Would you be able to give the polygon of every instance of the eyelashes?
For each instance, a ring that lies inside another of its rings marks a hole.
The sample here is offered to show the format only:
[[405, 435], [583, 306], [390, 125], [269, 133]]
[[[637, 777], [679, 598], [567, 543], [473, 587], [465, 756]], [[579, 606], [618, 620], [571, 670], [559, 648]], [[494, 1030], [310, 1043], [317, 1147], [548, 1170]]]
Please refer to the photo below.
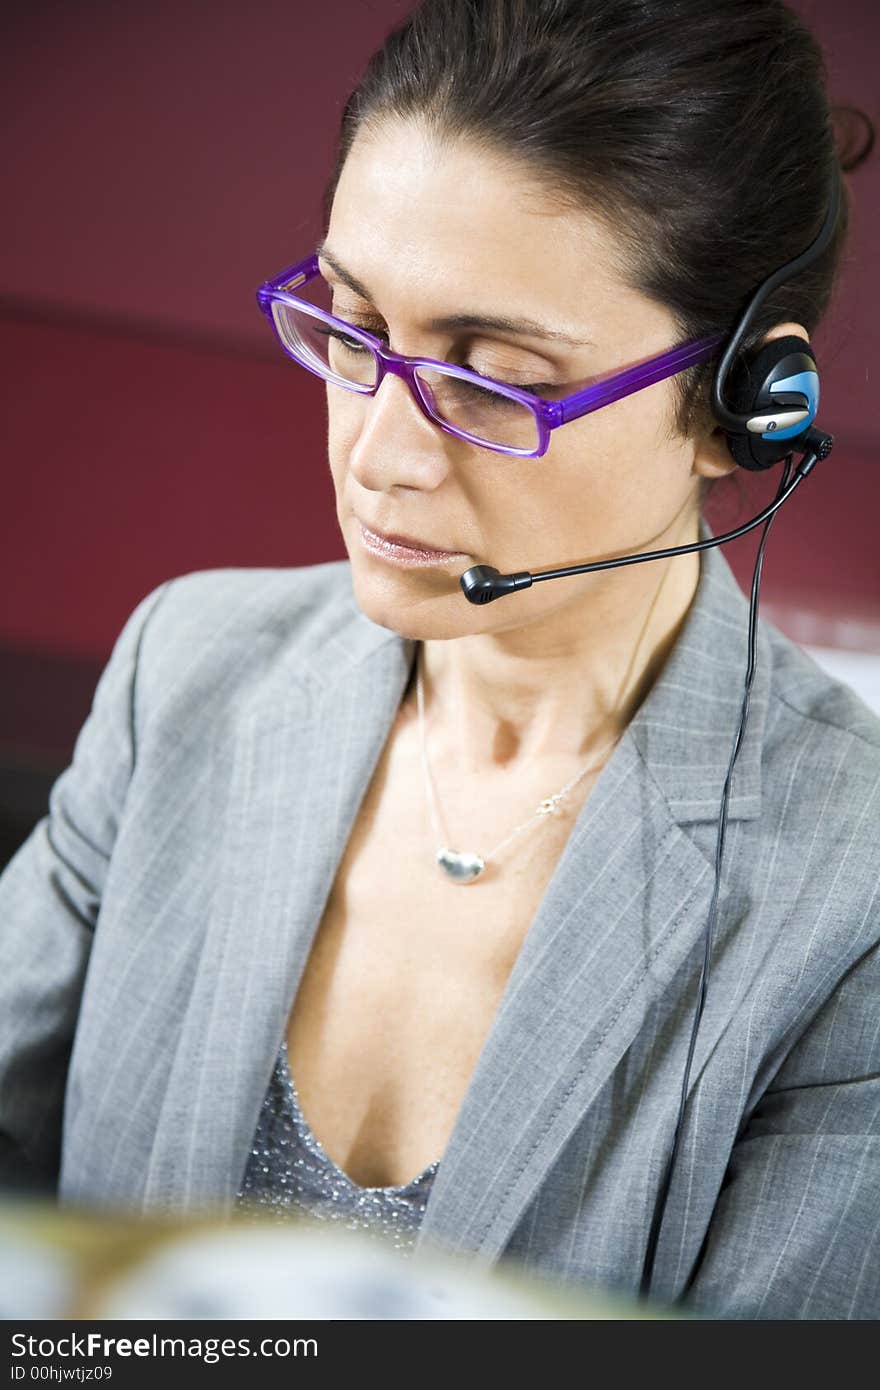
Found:
[[[469, 360], [458, 364], [477, 375], [507, 385], [514, 386], [518, 389], [539, 396], [556, 389], [555, 383], [544, 382], [532, 383], [524, 383], [508, 380], [502, 372], [482, 371]], [[334, 306], [331, 312], [352, 326], [383, 340], [388, 344], [388, 334], [382, 322], [378, 320], [345, 314]]]

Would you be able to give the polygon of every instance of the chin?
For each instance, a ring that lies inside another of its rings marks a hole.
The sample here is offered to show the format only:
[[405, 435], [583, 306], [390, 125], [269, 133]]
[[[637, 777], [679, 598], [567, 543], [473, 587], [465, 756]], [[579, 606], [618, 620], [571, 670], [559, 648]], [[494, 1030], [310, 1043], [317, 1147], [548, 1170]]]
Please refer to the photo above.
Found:
[[[430, 573], [424, 569], [398, 570], [388, 566], [388, 573], [374, 574], [370, 567], [352, 560], [352, 583], [354, 598], [362, 612], [374, 623], [402, 637], [414, 640], [440, 639], [466, 635], [474, 631], [470, 616], [480, 612], [467, 602], [455, 576]], [[425, 584], [426, 574], [431, 581]]]

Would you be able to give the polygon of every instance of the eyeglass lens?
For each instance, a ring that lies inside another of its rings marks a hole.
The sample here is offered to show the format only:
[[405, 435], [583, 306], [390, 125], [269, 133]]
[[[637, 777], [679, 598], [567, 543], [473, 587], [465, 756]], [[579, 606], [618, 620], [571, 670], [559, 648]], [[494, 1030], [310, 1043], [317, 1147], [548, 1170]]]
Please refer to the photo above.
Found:
[[[540, 440], [534, 411], [489, 386], [485, 388], [437, 369], [422, 367], [416, 369], [418, 388], [433, 414], [456, 429], [478, 441], [527, 452], [537, 449]], [[276, 331], [283, 347], [294, 358], [329, 381], [346, 388], [376, 386], [379, 362], [371, 347], [318, 318], [281, 301], [273, 300], [271, 307]], [[303, 287], [296, 287], [296, 296], [328, 312], [333, 312], [330, 287], [320, 275]]]

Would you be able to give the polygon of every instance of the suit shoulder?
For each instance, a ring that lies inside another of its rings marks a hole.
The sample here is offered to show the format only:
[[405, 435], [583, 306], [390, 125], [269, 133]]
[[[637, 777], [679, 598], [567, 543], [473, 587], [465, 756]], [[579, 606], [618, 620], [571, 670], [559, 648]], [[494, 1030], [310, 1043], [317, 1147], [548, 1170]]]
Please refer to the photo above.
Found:
[[852, 688], [823, 668], [809, 652], [768, 623], [764, 626], [771, 643], [770, 694], [762, 750], [762, 815], [753, 824], [754, 845], [750, 861], [773, 866], [761, 899], [775, 897], [785, 909], [787, 938], [796, 948], [803, 930], [813, 967], [820, 971], [848, 968], [854, 950], [860, 952], [880, 939], [880, 900], [876, 867], [877, 822], [880, 815], [880, 719]]
[[859, 750], [859, 755], [880, 772], [880, 718], [848, 684], [822, 667], [811, 654], [769, 622], [764, 625], [770, 639], [772, 658], [771, 696], [780, 704], [782, 717], [794, 726], [808, 721], [825, 726], [828, 740], [853, 743]]
[[328, 636], [338, 631], [356, 610], [352, 587], [350, 562], [345, 559], [295, 567], [229, 567], [198, 570], [175, 576], [159, 587], [165, 590], [151, 617], [143, 648], [139, 684], [147, 701], [173, 689], [193, 695], [222, 681], [252, 683], [271, 666], [279, 653], [320, 651]]
[[157, 623], [165, 642], [187, 646], [204, 640], [214, 641], [220, 633], [230, 642], [240, 636], [249, 641], [263, 635], [287, 640], [312, 624], [331, 622], [353, 602], [350, 562], [343, 560], [293, 567], [231, 567], [197, 570], [170, 578]]
[[252, 629], [254, 623], [293, 625], [322, 608], [345, 603], [352, 595], [350, 561], [341, 560], [293, 567], [228, 567], [197, 570], [173, 577], [167, 583], [168, 591], [163, 604], [166, 620], [177, 626], [191, 621], [200, 622], [210, 617], [227, 621], [234, 627], [238, 619]]
[[847, 859], [846, 884], [873, 897], [877, 885], [873, 867], [880, 800], [880, 719], [852, 688], [825, 670], [810, 654], [777, 630], [770, 633], [773, 650], [770, 706], [765, 736], [763, 785], [768, 813], [768, 834], [796, 824], [804, 845], [822, 844], [825, 862], [820, 872], [835, 873]]

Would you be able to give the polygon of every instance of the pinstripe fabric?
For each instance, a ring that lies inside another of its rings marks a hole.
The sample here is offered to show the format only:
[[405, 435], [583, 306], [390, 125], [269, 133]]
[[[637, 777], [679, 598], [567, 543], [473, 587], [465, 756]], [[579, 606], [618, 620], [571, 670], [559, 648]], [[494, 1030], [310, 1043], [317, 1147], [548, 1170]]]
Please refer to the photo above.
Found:
[[[348, 561], [299, 568], [196, 571], [158, 586], [130, 614], [100, 681], [70, 765], [52, 787], [48, 812], [0, 876], [0, 1176], [7, 1186], [56, 1185], [61, 1202], [186, 1210], [233, 1201], [307, 954], [358, 809], [389, 732], [411, 669], [415, 643], [373, 623], [356, 607]], [[763, 619], [748, 724], [733, 778], [711, 981], [692, 1066], [688, 1110], [658, 1251], [654, 1293], [720, 1317], [875, 1318], [880, 1312], [880, 947], [880, 719]], [[427, 1206], [417, 1245], [467, 1253], [486, 1267], [509, 1259], [551, 1279], [634, 1292], [665, 1157], [673, 1136], [713, 882], [717, 809], [738, 719], [747, 657], [748, 604], [719, 548], [702, 552], [699, 590], [672, 654], [587, 798], [522, 946], [466, 1093]]]

